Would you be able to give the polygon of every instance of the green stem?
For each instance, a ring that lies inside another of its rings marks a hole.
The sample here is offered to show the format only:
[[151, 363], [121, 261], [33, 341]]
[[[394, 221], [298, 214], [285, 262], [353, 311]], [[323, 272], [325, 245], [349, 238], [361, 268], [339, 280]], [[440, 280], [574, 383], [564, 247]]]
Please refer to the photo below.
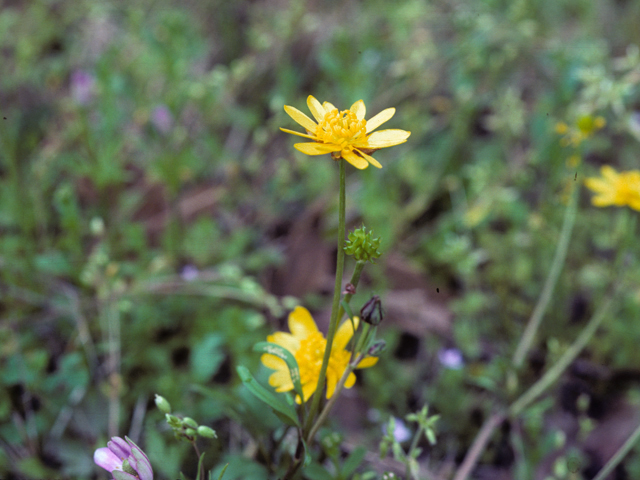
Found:
[[[366, 263], [365, 261], [360, 260], [356, 262], [356, 264], [350, 282], [356, 289], [357, 287], [363, 270]], [[338, 319], [342, 318], [345, 312], [343, 307], [340, 304], [338, 315]], [[344, 297], [344, 302], [349, 303], [353, 295], [354, 294], [348, 293]]]
[[330, 398], [315, 422], [307, 438], [307, 444], [309, 444], [328, 415], [331, 409], [335, 403], [341, 392], [347, 379], [349, 376], [364, 357], [364, 354], [359, 354], [347, 367], [339, 381], [331, 398]]
[[640, 438], [640, 425], [638, 425], [634, 431], [624, 444], [620, 448], [593, 479], [594, 480], [604, 480], [623, 459]]
[[562, 229], [551, 268], [548, 275], [540, 297], [529, 320], [526, 328], [513, 356], [513, 364], [517, 369], [521, 366], [529, 350], [534, 339], [543, 317], [549, 305], [550, 301], [566, 259], [569, 243], [575, 222], [577, 211], [579, 188], [574, 187], [570, 200], [565, 212]]
[[[544, 376], [533, 385], [510, 406], [507, 413], [510, 417], [515, 417], [549, 388], [575, 359], [590, 340], [608, 313], [610, 307], [621, 288], [621, 281], [609, 297], [594, 314], [587, 325], [582, 331], [578, 337], [563, 355], [550, 369]], [[506, 416], [504, 412], [496, 412], [485, 422], [456, 473], [453, 480], [466, 480], [485, 448], [495, 430], [502, 422]]]
[[[304, 431], [308, 432], [311, 428], [314, 418], [318, 411], [320, 400], [323, 394], [324, 386], [326, 378], [326, 373], [330, 357], [333, 340], [337, 329], [339, 318], [338, 314], [339, 312], [345, 254], [344, 250], [345, 238], [345, 213], [346, 195], [345, 191], [346, 179], [346, 163], [343, 159], [339, 159], [339, 211], [337, 257], [336, 274], [332, 307], [332, 313], [326, 340], [326, 345], [322, 364], [319, 376], [316, 390], [312, 398], [312, 402]], [[311, 435], [306, 437], [311, 439]]]
[[413, 451], [417, 448], [418, 442], [424, 430], [422, 425], [420, 425], [414, 436], [407, 455], [405, 457], [405, 479], [409, 480], [411, 474], [410, 463], [410, 459]]
[[516, 416], [550, 387], [577, 357], [593, 336], [604, 319], [607, 315], [616, 293], [616, 292], [602, 303], [600, 307], [592, 317], [587, 325], [572, 344], [557, 362], [534, 384], [509, 407], [509, 416]]

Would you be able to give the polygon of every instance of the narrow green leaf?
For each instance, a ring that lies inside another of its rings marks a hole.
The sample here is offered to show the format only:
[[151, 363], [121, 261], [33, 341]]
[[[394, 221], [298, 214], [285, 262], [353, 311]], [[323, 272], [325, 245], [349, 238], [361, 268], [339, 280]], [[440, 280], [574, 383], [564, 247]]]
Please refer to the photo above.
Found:
[[289, 425], [300, 427], [297, 415], [295, 408], [278, 398], [272, 391], [267, 389], [257, 382], [246, 367], [242, 366], [237, 366], [237, 372], [244, 384], [254, 396], [272, 408], [276, 414], [281, 414], [278, 416], [282, 419], [283, 417], [287, 419]]
[[218, 480], [222, 480], [222, 478], [226, 470], [229, 465], [228, 462], [223, 468], [218, 477]]
[[341, 470], [341, 474], [342, 478], [351, 478], [353, 474], [363, 461], [366, 454], [366, 449], [360, 446], [355, 448], [348, 457], [345, 461], [343, 465]]
[[301, 384], [299, 367], [293, 354], [282, 346], [271, 342], [260, 342], [255, 344], [253, 350], [259, 352], [273, 355], [285, 361], [289, 369], [295, 391], [299, 395], [301, 399], [304, 398]]
[[[197, 475], [196, 480], [200, 480], [201, 473], [202, 471], [202, 464], [205, 453], [203, 452], [200, 456], [200, 458], [198, 464], [198, 471]], [[206, 479], [201, 479], [204, 480]]]

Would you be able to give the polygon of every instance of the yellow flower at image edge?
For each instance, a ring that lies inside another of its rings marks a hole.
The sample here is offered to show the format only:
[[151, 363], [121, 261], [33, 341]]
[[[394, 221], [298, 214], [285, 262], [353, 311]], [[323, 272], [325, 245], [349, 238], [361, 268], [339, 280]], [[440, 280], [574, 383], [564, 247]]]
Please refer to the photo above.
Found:
[[[291, 333], [277, 332], [267, 337], [268, 341], [279, 345], [288, 350], [294, 355], [299, 367], [304, 400], [306, 402], [316, 390], [326, 344], [326, 340], [318, 328], [310, 313], [303, 307], [298, 306], [288, 316], [288, 325]], [[344, 373], [351, 359], [351, 353], [345, 349], [354, 333], [351, 321], [346, 320], [338, 329], [334, 338], [329, 363], [326, 374], [327, 384], [326, 398], [330, 398], [334, 393], [338, 382]], [[267, 367], [274, 370], [269, 379], [269, 384], [279, 392], [292, 391], [294, 387], [286, 362], [275, 355], [263, 354], [261, 358], [262, 363]], [[360, 362], [356, 368], [365, 368], [373, 366], [378, 361], [378, 357], [367, 357]], [[357, 379], [353, 371], [348, 377], [345, 383], [345, 388], [351, 388]], [[295, 401], [302, 403], [298, 395]], [[355, 318], [356, 329], [359, 320]]]
[[602, 177], [590, 177], [585, 180], [585, 185], [597, 194], [592, 199], [592, 204], [597, 207], [618, 206], [628, 206], [633, 209], [640, 211], [640, 170], [635, 170], [617, 173], [611, 166], [602, 166], [601, 171]]
[[296, 149], [308, 155], [320, 155], [330, 153], [335, 160], [342, 158], [359, 169], [365, 169], [370, 164], [378, 168], [382, 168], [381, 164], [369, 155], [378, 149], [394, 146], [406, 142], [411, 132], [397, 129], [390, 129], [374, 132], [372, 131], [393, 117], [396, 108], [387, 108], [367, 121], [365, 120], [366, 108], [364, 102], [360, 100], [354, 103], [349, 110], [340, 111], [329, 102], [321, 103], [312, 96], [308, 96], [307, 103], [315, 121], [297, 109], [288, 105], [284, 106], [286, 113], [295, 121], [307, 130], [305, 134], [283, 128], [282, 131], [307, 138], [314, 142], [293, 144]]

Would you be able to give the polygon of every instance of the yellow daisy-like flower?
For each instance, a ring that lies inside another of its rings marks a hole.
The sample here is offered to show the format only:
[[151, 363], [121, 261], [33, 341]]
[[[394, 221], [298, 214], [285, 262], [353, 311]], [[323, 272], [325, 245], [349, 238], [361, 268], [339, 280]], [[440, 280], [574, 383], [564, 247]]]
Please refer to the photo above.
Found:
[[364, 119], [366, 111], [365, 103], [361, 100], [354, 103], [349, 110], [340, 111], [329, 102], [320, 103], [316, 98], [310, 95], [307, 99], [307, 104], [315, 120], [315, 122], [296, 108], [287, 105], [283, 107], [291, 118], [307, 130], [305, 134], [283, 128], [280, 129], [285, 132], [311, 139], [312, 142], [294, 144], [296, 149], [308, 155], [320, 155], [330, 153], [335, 160], [342, 158], [358, 169], [365, 169], [370, 164], [378, 168], [382, 168], [381, 164], [370, 155], [376, 150], [401, 144], [410, 136], [410, 132], [397, 129], [389, 129], [371, 133], [382, 124], [392, 118], [395, 113], [395, 108], [389, 108], [384, 110], [368, 120]]
[[601, 171], [602, 177], [590, 177], [585, 180], [585, 185], [597, 194], [592, 199], [592, 204], [597, 207], [616, 206], [628, 206], [633, 209], [640, 211], [640, 170], [635, 170], [617, 173], [611, 166], [602, 166]]
[[[277, 332], [267, 337], [267, 341], [275, 343], [288, 350], [294, 355], [299, 367], [304, 400], [306, 402], [316, 390], [327, 340], [320, 331], [308, 310], [303, 307], [298, 306], [289, 314], [288, 323], [291, 333]], [[345, 349], [354, 332], [351, 322], [347, 319], [338, 329], [334, 338], [328, 367], [326, 372], [327, 386], [326, 398], [330, 398], [334, 393], [337, 384], [344, 373], [351, 359], [351, 353]], [[294, 387], [286, 362], [277, 356], [269, 354], [263, 354], [261, 358], [262, 363], [267, 367], [274, 370], [269, 379], [269, 384], [279, 392], [292, 391]], [[365, 368], [373, 366], [378, 361], [378, 357], [367, 357], [360, 362], [356, 368]], [[345, 388], [351, 388], [357, 379], [353, 371], [348, 377], [345, 383]], [[297, 395], [296, 401], [301, 404], [301, 399]], [[355, 318], [356, 329], [359, 319]]]

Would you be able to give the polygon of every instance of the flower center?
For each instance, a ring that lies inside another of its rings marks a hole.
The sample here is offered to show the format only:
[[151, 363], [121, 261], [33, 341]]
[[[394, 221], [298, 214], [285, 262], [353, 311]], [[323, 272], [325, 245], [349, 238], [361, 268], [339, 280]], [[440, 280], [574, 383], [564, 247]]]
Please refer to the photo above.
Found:
[[356, 114], [350, 110], [346, 110], [339, 112], [336, 108], [325, 115], [323, 119], [319, 124], [316, 130], [316, 136], [321, 142], [340, 146], [344, 150], [351, 150], [351, 145], [356, 141], [366, 136], [366, 120], [358, 120]]
[[[300, 346], [294, 355], [299, 367], [302, 385], [312, 382], [317, 382], [319, 377], [326, 345], [326, 340], [321, 332], [314, 332], [304, 339], [300, 341]], [[333, 371], [335, 375], [339, 378], [344, 370], [350, 359], [350, 353], [344, 350], [338, 350], [334, 348], [331, 353], [328, 367], [328, 371]]]

